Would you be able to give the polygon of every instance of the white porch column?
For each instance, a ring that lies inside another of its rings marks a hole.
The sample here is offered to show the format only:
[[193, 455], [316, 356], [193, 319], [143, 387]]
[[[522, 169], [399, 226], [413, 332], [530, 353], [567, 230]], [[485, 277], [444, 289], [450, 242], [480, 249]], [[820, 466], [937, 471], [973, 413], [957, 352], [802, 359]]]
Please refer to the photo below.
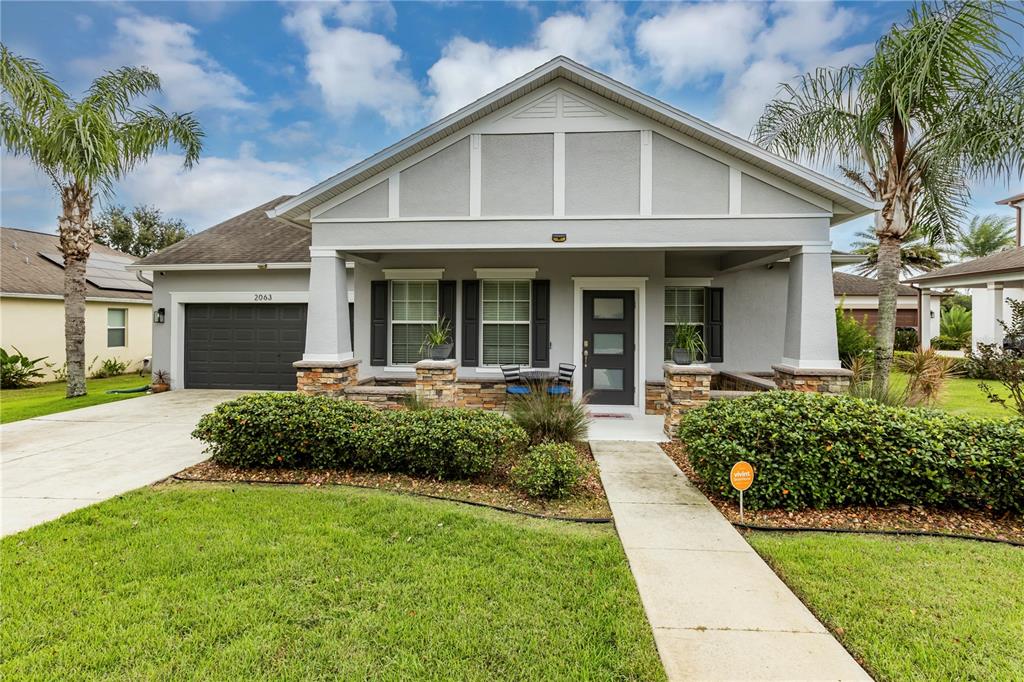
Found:
[[785, 337], [782, 364], [793, 368], [840, 369], [841, 364], [838, 356], [831, 260], [831, 248], [827, 245], [801, 247], [790, 255]]
[[999, 283], [989, 282], [985, 289], [972, 289], [972, 346], [976, 349], [978, 343], [995, 344], [1001, 344], [1003, 337], [1003, 331], [997, 320], [1003, 320], [1004, 296], [1003, 285]]
[[920, 294], [919, 317], [919, 337], [921, 349], [927, 351], [930, 347], [930, 340], [934, 335], [932, 331], [932, 313], [930, 289], [922, 289]]
[[305, 347], [303, 362], [333, 363], [353, 358], [349, 325], [347, 272], [344, 258], [336, 250], [313, 247], [311, 251], [311, 261]]

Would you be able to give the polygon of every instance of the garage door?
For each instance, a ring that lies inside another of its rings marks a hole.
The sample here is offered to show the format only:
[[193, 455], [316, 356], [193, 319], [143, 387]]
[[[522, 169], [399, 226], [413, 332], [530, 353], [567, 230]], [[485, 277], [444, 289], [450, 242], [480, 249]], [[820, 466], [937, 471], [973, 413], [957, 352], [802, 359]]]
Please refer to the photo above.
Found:
[[185, 388], [232, 388], [266, 390], [295, 390], [296, 376], [292, 363], [301, 359], [304, 352], [307, 304], [188, 304], [185, 311]]

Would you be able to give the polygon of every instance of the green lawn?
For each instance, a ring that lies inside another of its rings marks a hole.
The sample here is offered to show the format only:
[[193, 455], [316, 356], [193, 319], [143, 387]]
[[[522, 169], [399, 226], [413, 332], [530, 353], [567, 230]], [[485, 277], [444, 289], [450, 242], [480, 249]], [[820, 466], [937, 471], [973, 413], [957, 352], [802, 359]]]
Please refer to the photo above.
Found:
[[65, 398], [66, 386], [63, 382], [48, 383], [29, 388], [3, 390], [0, 394], [0, 423], [6, 423], [98, 404], [136, 397], [146, 394], [126, 394], [116, 395], [105, 394], [106, 390], [134, 388], [147, 385], [149, 379], [136, 374], [130, 374], [111, 378], [87, 380], [88, 395], [72, 399]]
[[454, 504], [351, 489], [180, 484], [140, 490], [8, 538], [0, 543], [3, 585], [0, 676], [7, 679], [438, 679], [489, 680], [664, 679], [649, 627], [614, 528], [529, 519]]
[[[976, 379], [960, 378], [951, 378], [947, 382], [942, 398], [935, 407], [956, 414], [962, 414], [983, 417], [999, 417], [1008, 418], [1017, 414], [997, 404], [989, 402], [986, 396], [979, 387], [980, 381]], [[893, 385], [901, 389], [906, 385], [906, 375], [895, 372], [891, 375]], [[983, 382], [1005, 397], [1009, 395], [998, 381], [987, 380]]]
[[908, 539], [861, 535], [754, 533], [747, 538], [812, 610], [869, 669], [879, 680], [1021, 680], [1024, 674], [1021, 644], [1024, 640], [1024, 548], [967, 541], [922, 538]]

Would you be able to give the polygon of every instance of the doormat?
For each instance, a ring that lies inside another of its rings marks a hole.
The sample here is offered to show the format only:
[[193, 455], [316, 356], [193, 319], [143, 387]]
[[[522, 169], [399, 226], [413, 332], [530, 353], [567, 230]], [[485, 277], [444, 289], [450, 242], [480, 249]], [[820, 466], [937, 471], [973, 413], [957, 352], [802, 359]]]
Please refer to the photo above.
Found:
[[632, 420], [633, 416], [629, 414], [619, 413], [591, 413], [591, 417], [597, 419], [613, 419]]

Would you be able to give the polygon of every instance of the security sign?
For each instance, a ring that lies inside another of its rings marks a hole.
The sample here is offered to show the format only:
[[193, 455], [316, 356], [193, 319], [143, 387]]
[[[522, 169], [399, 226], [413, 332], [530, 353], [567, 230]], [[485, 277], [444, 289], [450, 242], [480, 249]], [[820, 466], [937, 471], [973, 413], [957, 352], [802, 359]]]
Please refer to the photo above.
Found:
[[742, 492], [748, 489], [752, 484], [754, 476], [754, 471], [752, 465], [745, 461], [739, 461], [732, 466], [730, 473], [730, 482], [735, 489]]

